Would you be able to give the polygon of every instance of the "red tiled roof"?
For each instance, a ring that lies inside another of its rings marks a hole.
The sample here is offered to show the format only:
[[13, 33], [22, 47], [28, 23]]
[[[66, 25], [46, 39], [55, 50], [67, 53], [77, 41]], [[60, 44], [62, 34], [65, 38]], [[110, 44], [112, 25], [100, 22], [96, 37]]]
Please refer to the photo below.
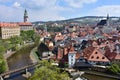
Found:
[[89, 58], [89, 57], [93, 52], [95, 49], [95, 48], [91, 46], [92, 47], [85, 48], [83, 52], [85, 54], [83, 54], [85, 58]]
[[76, 59], [79, 59], [81, 55], [81, 53], [76, 53]]
[[30, 22], [18, 22], [18, 25], [21, 26], [32, 26], [32, 23]]
[[84, 50], [84, 54], [83, 54], [86, 59], [90, 61], [97, 61], [108, 62], [109, 60], [104, 56], [100, 50], [93, 47], [89, 47]]
[[73, 46], [70, 46], [69, 52], [75, 52], [75, 51]]
[[107, 55], [105, 56], [109, 58], [107, 59], [113, 60], [117, 59], [120, 60], [120, 54], [118, 54], [114, 52], [110, 53], [112, 52], [106, 52]]
[[15, 23], [4, 22], [0, 22], [0, 27], [19, 27], [19, 25]]
[[115, 58], [113, 59], [117, 59], [120, 60], [120, 54], [116, 54]]

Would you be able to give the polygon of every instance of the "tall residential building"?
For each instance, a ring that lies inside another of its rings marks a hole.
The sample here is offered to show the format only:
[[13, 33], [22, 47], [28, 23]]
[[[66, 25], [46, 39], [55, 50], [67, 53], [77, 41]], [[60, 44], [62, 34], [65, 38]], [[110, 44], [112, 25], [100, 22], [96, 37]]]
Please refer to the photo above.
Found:
[[76, 60], [75, 59], [76, 54], [74, 53], [69, 53], [68, 56], [68, 62], [69, 68], [73, 67], [75, 63]]
[[7, 39], [13, 36], [19, 36], [20, 34], [20, 29], [19, 25], [15, 23], [1, 22], [0, 23], [0, 37], [3, 39]]

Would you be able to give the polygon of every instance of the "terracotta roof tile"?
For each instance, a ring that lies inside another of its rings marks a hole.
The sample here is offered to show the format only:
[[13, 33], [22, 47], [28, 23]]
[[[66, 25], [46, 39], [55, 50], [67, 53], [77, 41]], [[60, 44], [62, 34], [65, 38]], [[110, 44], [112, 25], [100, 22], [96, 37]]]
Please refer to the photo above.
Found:
[[4, 22], [0, 22], [0, 27], [19, 27], [19, 25], [15, 23]]
[[115, 58], [113, 59], [117, 59], [120, 60], [120, 54], [116, 54]]
[[91, 46], [89, 47], [84, 49], [83, 53], [85, 54], [83, 54], [85, 58], [89, 58], [89, 57], [95, 49], [95, 48]]
[[80, 53], [76, 53], [76, 59], [79, 59], [81, 55]]
[[108, 62], [109, 61], [102, 53], [99, 49], [93, 47], [89, 47], [85, 49], [83, 54], [85, 59], [86, 59], [90, 61], [97, 61]]

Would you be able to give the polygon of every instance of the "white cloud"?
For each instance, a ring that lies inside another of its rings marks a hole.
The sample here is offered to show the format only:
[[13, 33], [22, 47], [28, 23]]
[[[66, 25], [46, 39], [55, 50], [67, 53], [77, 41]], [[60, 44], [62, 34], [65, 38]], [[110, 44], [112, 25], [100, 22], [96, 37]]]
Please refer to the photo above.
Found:
[[[0, 21], [23, 21], [23, 19], [24, 9], [26, 8], [28, 12], [29, 20], [30, 21], [48, 20], [58, 20], [65, 19], [65, 17], [61, 16], [64, 15], [64, 12], [66, 12], [66, 14], [70, 12], [71, 14], [74, 10], [74, 8], [79, 8], [83, 7], [84, 4], [87, 4], [94, 3], [98, 0], [0, 0], [0, 2], [5, 3], [2, 5], [0, 5]], [[65, 6], [61, 6], [60, 7], [59, 2], [62, 1], [67, 5]], [[9, 4], [9, 5], [7, 4], [8, 2]], [[62, 15], [60, 14], [62, 13]], [[10, 4], [11, 3], [13, 4]]]
[[97, 0], [65, 0], [69, 6], [73, 7], [74, 8], [79, 8], [83, 7], [84, 4], [88, 4], [97, 2]]
[[0, 21], [12, 21], [10, 22], [15, 21], [23, 21], [23, 16], [25, 7], [27, 9], [29, 18], [29, 21], [33, 21], [46, 20], [57, 20], [66, 19], [62, 16], [60, 16], [59, 12], [60, 14], [60, 12], [68, 9], [69, 8], [65, 8], [60, 6], [56, 4], [57, 2], [57, 0], [20, 0], [18, 1], [12, 0], [14, 3], [10, 6], [4, 5], [0, 5], [0, 11], [1, 9], [0, 17]]
[[20, 7], [20, 3], [16, 2], [12, 5], [15, 7]]
[[94, 13], [90, 13], [93, 15], [104, 16], [108, 14], [110, 14], [110, 16], [120, 16], [120, 5], [103, 5], [105, 6], [101, 6], [96, 8], [92, 11]]

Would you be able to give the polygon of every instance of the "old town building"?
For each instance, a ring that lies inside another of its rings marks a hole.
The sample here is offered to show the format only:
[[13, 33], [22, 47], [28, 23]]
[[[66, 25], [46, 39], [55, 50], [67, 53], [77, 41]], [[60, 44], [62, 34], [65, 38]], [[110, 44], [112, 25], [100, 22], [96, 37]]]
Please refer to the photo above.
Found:
[[0, 37], [3, 39], [7, 39], [13, 36], [19, 36], [20, 34], [20, 28], [18, 24], [14, 23], [1, 22], [0, 25]]

